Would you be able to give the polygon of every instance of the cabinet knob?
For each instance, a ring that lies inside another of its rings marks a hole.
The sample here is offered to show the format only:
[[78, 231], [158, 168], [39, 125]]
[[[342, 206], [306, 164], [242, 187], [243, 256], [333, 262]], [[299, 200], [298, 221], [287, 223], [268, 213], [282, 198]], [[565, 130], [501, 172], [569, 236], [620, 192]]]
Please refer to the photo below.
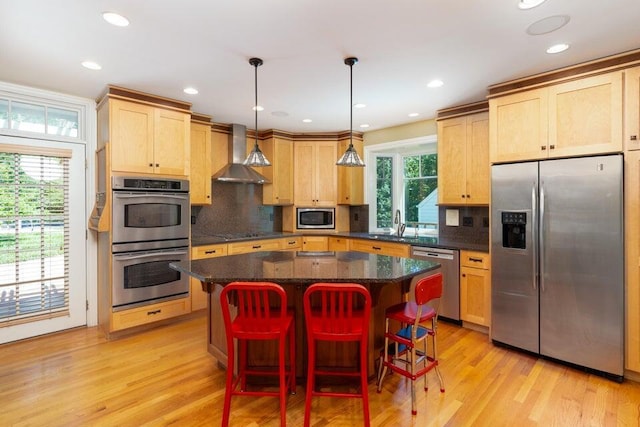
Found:
[[466, 277], [466, 274], [462, 274], [462, 277]]
[[157, 163], [154, 165], [157, 167], [159, 167], [159, 164]]
[[467, 197], [463, 194], [460, 196], [463, 198]]
[[636, 135], [631, 135], [630, 138], [631, 141], [635, 141], [638, 140], [638, 136]]
[[541, 150], [546, 150], [547, 147], [545, 146], [541, 146]]
[[551, 144], [553, 145], [550, 145], [550, 149], [555, 149], [555, 145]]
[[153, 167], [153, 163], [149, 163], [149, 167]]
[[468, 198], [470, 198], [470, 195], [468, 194], [465, 196]]

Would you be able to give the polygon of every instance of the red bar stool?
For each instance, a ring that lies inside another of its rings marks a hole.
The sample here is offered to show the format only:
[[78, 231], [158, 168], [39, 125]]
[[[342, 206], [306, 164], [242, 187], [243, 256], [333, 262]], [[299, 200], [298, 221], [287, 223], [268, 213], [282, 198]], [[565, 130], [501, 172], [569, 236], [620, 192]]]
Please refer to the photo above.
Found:
[[[228, 360], [226, 376], [226, 388], [222, 422], [222, 426], [228, 426], [232, 395], [257, 396], [274, 396], [280, 398], [280, 412], [281, 426], [286, 426], [286, 392], [295, 393], [295, 338], [294, 315], [293, 310], [287, 310], [287, 296], [282, 287], [274, 283], [264, 282], [233, 282], [224, 287], [219, 297], [225, 325]], [[251, 340], [278, 340], [279, 370], [247, 369], [247, 342]], [[248, 375], [279, 375], [279, 391], [247, 391], [246, 380]], [[238, 375], [234, 382], [234, 339], [238, 341]], [[287, 334], [289, 338], [289, 371], [285, 372], [285, 351]], [[232, 318], [230, 304], [237, 307], [237, 314]], [[237, 390], [239, 382], [241, 388]]]
[[[442, 274], [438, 273], [418, 280], [415, 287], [415, 301], [397, 304], [388, 308], [385, 312], [385, 344], [381, 354], [377, 390], [380, 394], [382, 387], [382, 383], [388, 369], [401, 375], [411, 380], [412, 415], [417, 414], [415, 386], [415, 382], [419, 377], [424, 377], [424, 389], [428, 390], [427, 373], [435, 368], [440, 384], [440, 391], [445, 392], [444, 383], [438, 367], [436, 339], [437, 325], [437, 311], [439, 299], [442, 294]], [[390, 320], [398, 321], [402, 325], [400, 330], [394, 333], [390, 332]], [[432, 342], [432, 355], [428, 355], [428, 343], [430, 337]], [[422, 324], [428, 321], [432, 324], [428, 327]]]
[[[305, 427], [310, 426], [310, 414], [312, 397], [319, 396], [363, 398], [363, 413], [365, 426], [370, 426], [369, 413], [367, 367], [367, 345], [371, 307], [371, 297], [367, 289], [362, 285], [350, 283], [318, 283], [311, 285], [304, 293], [304, 308], [308, 345], [308, 365], [304, 423]], [[316, 359], [317, 341], [346, 342], [359, 342], [359, 372], [334, 371], [316, 368]], [[360, 377], [360, 393], [335, 392], [327, 391], [315, 391], [316, 376]]]

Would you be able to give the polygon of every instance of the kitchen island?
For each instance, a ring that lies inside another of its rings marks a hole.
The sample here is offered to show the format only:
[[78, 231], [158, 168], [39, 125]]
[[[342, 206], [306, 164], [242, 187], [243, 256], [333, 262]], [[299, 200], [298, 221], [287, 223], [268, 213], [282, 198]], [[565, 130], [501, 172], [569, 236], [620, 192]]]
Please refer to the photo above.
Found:
[[[302, 300], [305, 288], [315, 282], [360, 283], [368, 289], [372, 297], [372, 302], [368, 362], [368, 373], [371, 378], [375, 375], [375, 361], [384, 342], [384, 312], [387, 307], [402, 301], [410, 290], [412, 281], [415, 277], [433, 274], [439, 269], [439, 264], [428, 261], [358, 252], [314, 252], [275, 251], [245, 254], [191, 261], [191, 263], [180, 262], [172, 263], [172, 268], [196, 278], [201, 281], [203, 289], [208, 293], [208, 351], [225, 367], [227, 363], [225, 334], [219, 300], [219, 296], [223, 286], [233, 281], [268, 281], [280, 284], [287, 291], [288, 306], [295, 310], [296, 334], [296, 351], [297, 377], [304, 377], [306, 370], [306, 339]], [[355, 346], [336, 343], [335, 347], [319, 355], [318, 363], [330, 366], [353, 367], [357, 360]], [[271, 344], [256, 343], [249, 346], [249, 363], [255, 366], [276, 366], [277, 348]]]

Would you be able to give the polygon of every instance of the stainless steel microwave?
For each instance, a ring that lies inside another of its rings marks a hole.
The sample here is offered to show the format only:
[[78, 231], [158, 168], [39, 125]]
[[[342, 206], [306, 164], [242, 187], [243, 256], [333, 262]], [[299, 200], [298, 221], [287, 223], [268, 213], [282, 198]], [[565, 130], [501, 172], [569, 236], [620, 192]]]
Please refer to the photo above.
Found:
[[298, 229], [335, 229], [335, 208], [296, 208], [297, 226]]

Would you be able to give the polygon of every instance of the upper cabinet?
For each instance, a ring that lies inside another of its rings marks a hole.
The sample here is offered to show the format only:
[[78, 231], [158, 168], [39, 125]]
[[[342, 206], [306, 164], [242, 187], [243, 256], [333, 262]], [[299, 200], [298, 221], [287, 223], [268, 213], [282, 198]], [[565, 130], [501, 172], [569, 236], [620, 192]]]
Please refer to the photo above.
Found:
[[298, 206], [335, 206], [337, 201], [337, 141], [301, 141], [294, 144], [294, 204]]
[[618, 152], [622, 150], [622, 89], [623, 71], [617, 71], [573, 80], [540, 88], [518, 92], [490, 99], [490, 159], [492, 163]]
[[[438, 120], [438, 203], [445, 205], [489, 205], [490, 174], [489, 151], [489, 120], [487, 111]], [[486, 102], [474, 106], [487, 109]]]
[[640, 149], [640, 67], [636, 67], [625, 70], [625, 80], [624, 84], [625, 88], [625, 120], [624, 139], [627, 150], [636, 150]]
[[110, 170], [117, 173], [154, 174], [185, 177], [189, 175], [190, 163], [190, 104], [183, 103], [110, 86], [98, 106], [98, 124], [99, 146], [110, 143]]
[[199, 115], [192, 115], [190, 142], [191, 149], [190, 188], [190, 199], [192, 205], [208, 205], [212, 203], [211, 194], [211, 178], [212, 172], [211, 151], [212, 135], [210, 117]]
[[293, 193], [294, 189], [293, 164], [294, 152], [292, 139], [276, 136], [272, 136], [260, 142], [260, 147], [266, 157], [272, 164], [268, 167], [257, 168], [255, 169], [272, 183], [263, 185], [263, 204], [268, 205], [292, 205], [294, 198]]
[[[364, 202], [364, 168], [360, 167], [345, 167], [337, 166], [338, 176], [338, 194], [337, 203], [347, 205], [362, 205]], [[364, 151], [364, 142], [360, 139], [353, 139], [353, 145], [358, 154], [362, 158]], [[350, 141], [349, 139], [341, 139], [338, 144], [338, 155], [342, 155], [348, 148]]]

